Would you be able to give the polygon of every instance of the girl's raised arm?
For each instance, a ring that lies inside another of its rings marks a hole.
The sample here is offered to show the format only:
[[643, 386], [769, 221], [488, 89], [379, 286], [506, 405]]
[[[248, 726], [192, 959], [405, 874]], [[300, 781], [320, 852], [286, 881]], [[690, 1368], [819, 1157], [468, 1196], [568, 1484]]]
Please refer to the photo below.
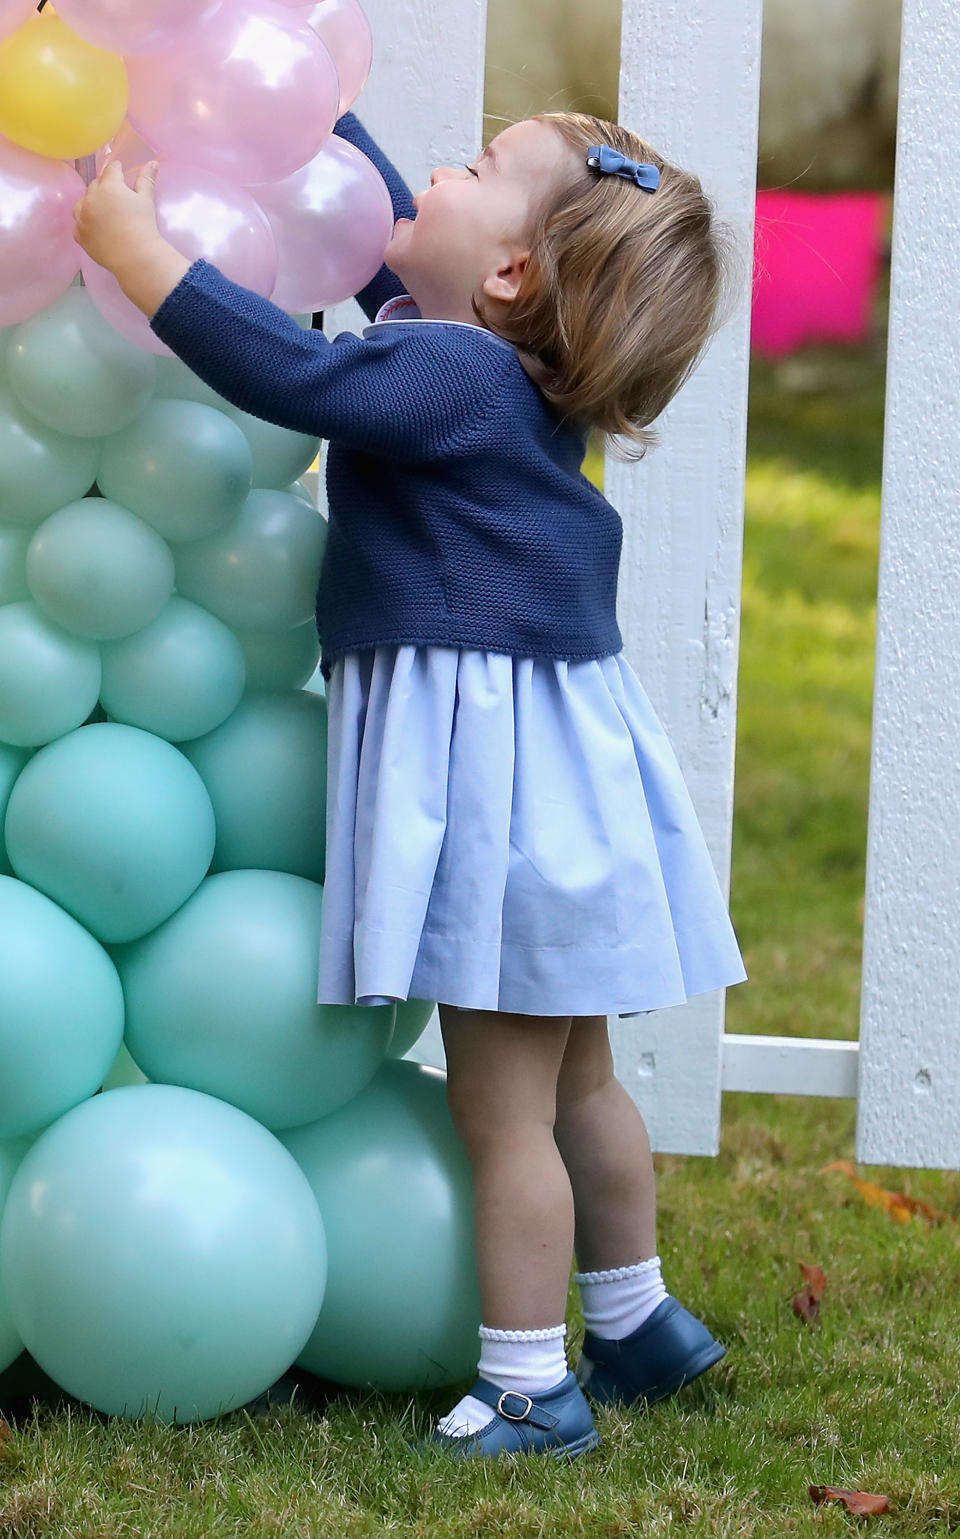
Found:
[[[361, 151], [374, 165], [382, 177], [390, 193], [395, 221], [400, 218], [415, 219], [416, 213], [411, 192], [400, 174], [352, 112], [346, 113], [336, 124], [334, 132]], [[357, 301], [369, 319], [373, 320], [382, 306], [405, 291], [400, 279], [384, 264], [368, 285], [356, 295]]]

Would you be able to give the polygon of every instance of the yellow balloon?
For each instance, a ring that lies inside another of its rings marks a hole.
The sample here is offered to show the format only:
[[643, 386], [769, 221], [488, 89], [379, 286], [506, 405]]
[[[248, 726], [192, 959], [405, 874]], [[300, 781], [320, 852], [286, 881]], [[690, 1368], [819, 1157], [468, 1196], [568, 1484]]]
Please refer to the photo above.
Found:
[[71, 160], [94, 153], [115, 134], [126, 114], [128, 87], [126, 67], [122, 56], [100, 49], [77, 36], [48, 7], [0, 44], [0, 134], [20, 146], [46, 157]]

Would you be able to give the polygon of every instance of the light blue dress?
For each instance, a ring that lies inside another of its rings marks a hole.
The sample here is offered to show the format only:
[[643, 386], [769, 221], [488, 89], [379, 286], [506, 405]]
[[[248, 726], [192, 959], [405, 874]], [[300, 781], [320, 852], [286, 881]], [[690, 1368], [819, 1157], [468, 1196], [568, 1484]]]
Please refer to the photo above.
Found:
[[328, 708], [327, 852], [318, 993], [320, 1003], [377, 1003], [414, 997], [463, 1007], [550, 1016], [643, 1014], [746, 979], [742, 958], [706, 844], [671, 744], [633, 670], [622, 654], [576, 663], [441, 646], [388, 645], [338, 658], [326, 689]]

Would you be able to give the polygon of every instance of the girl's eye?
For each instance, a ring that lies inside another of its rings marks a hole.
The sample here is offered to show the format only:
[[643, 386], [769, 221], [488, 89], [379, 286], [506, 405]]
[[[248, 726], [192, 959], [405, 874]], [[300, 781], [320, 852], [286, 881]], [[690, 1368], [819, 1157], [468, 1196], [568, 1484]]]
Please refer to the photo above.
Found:
[[478, 173], [473, 167], [469, 165], [465, 165], [464, 168], [473, 176], [478, 178]]

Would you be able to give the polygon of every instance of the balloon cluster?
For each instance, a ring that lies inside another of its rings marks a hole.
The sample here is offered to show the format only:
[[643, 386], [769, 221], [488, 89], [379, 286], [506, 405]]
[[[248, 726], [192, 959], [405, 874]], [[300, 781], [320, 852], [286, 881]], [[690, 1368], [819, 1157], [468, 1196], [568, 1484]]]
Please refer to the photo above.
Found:
[[[468, 1168], [448, 1115], [442, 1074], [402, 1059], [434, 1008], [422, 1000], [369, 1008], [315, 1003], [324, 874], [326, 698], [313, 680], [318, 654], [313, 598], [327, 529], [301, 479], [318, 454], [318, 440], [247, 416], [214, 393], [178, 361], [137, 345], [93, 283], [74, 287], [65, 239], [78, 173], [52, 156], [117, 151], [137, 132], [162, 154], [167, 217], [203, 218], [204, 196], [253, 200], [229, 174], [249, 166], [284, 178], [257, 196], [282, 253], [285, 185], [334, 188], [346, 206], [327, 234], [321, 267], [353, 292], [370, 275], [353, 265], [364, 197], [332, 149], [319, 149], [339, 104], [336, 76], [315, 26], [357, 38], [355, 0], [330, 0], [308, 7], [230, 0], [58, 0], [58, 15], [0, 0], [0, 203], [0, 262], [0, 617], [0, 1372], [25, 1348], [60, 1386], [105, 1412], [191, 1422], [246, 1403], [295, 1361], [329, 1379], [396, 1390], [455, 1382], [473, 1371], [478, 1314]], [[201, 60], [223, 116], [210, 126], [196, 113]], [[312, 70], [309, 111], [285, 99]], [[370, 58], [345, 51], [358, 90]], [[292, 118], [306, 164], [290, 170]], [[43, 73], [56, 58], [63, 98]]]
[[379, 268], [394, 222], [389, 194], [379, 173], [359, 150], [331, 134], [336, 120], [356, 99], [370, 70], [371, 33], [359, 0], [281, 3], [276, 0], [70, 0], [36, 14], [33, 0], [0, 0], [0, 327], [26, 320], [64, 291], [82, 264], [83, 277], [97, 305], [117, 329], [150, 351], [167, 352], [109, 273], [80, 252], [73, 240], [71, 211], [84, 186], [71, 162], [95, 154], [98, 171], [113, 157], [131, 169], [157, 159], [157, 219], [163, 235], [191, 260], [201, 257], [291, 312], [323, 310], [355, 294]]

